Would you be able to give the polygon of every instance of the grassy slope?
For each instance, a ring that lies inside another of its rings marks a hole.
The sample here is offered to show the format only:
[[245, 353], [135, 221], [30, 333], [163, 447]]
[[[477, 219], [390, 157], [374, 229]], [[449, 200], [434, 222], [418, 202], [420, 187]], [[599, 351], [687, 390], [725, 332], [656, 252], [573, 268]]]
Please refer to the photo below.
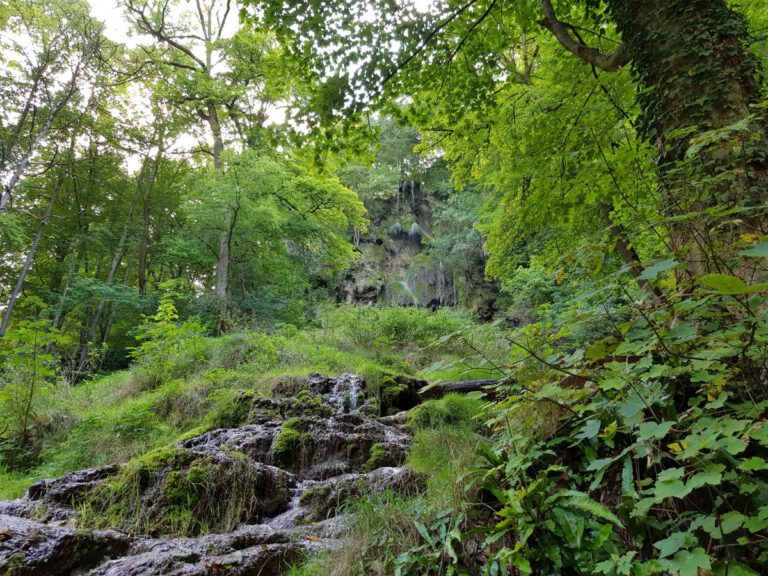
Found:
[[[39, 410], [37, 432], [43, 448], [39, 464], [33, 469], [23, 472], [0, 469], [0, 499], [19, 497], [31, 482], [41, 478], [54, 477], [73, 470], [127, 460], [190, 433], [230, 425], [235, 396], [242, 391], [258, 395], [270, 395], [274, 383], [316, 372], [330, 373], [353, 372], [366, 376], [371, 394], [385, 393], [390, 375], [401, 374], [421, 376], [431, 381], [468, 379], [493, 375], [493, 371], [468, 369], [485, 363], [478, 353], [480, 342], [485, 349], [479, 351], [492, 360], [506, 354], [502, 344], [493, 340], [491, 328], [474, 325], [469, 317], [450, 311], [433, 314], [423, 310], [342, 307], [324, 310], [315, 326], [299, 331], [289, 326], [269, 337], [244, 332], [205, 341], [205, 362], [156, 386], [138, 369], [107, 375], [73, 387], [56, 389]], [[264, 345], [273, 353], [264, 355]]]

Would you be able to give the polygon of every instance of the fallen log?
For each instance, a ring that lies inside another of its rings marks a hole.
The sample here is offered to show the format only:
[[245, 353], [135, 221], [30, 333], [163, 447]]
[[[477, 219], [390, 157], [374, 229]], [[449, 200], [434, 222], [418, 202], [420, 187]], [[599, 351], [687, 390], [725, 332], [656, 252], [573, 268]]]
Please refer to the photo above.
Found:
[[446, 382], [429, 385], [419, 390], [419, 394], [422, 399], [432, 399], [441, 397], [449, 393], [466, 393], [478, 391], [488, 393], [492, 392], [484, 388], [487, 386], [497, 384], [509, 379], [505, 378], [499, 379], [482, 379], [462, 381]]

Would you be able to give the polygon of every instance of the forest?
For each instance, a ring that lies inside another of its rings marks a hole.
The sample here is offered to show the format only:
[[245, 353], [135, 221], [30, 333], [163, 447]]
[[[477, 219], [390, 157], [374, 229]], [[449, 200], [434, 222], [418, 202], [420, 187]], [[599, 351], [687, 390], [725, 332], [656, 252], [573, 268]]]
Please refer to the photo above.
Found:
[[0, 0], [0, 576], [571, 576], [768, 576], [768, 3], [760, 0]]

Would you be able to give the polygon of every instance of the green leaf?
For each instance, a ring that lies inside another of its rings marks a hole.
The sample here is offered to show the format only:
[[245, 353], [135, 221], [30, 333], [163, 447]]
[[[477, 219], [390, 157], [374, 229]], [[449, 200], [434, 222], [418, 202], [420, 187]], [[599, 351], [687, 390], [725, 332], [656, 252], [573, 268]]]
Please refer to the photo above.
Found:
[[415, 526], [420, 534], [424, 539], [427, 543], [432, 544], [433, 542], [426, 528], [422, 523], [417, 521], [415, 522]]
[[768, 257], [768, 242], [760, 242], [749, 248], [742, 250], [740, 253], [742, 256], [756, 258], [764, 258]]
[[747, 459], [743, 461], [739, 464], [738, 468], [745, 471], [757, 471], [764, 470], [768, 469], [768, 462], [764, 459], [756, 456]]
[[728, 534], [735, 531], [741, 527], [746, 520], [745, 516], [739, 512], [735, 511], [732, 511], [721, 515], [721, 526], [724, 534]]
[[705, 485], [719, 485], [722, 481], [722, 473], [725, 469], [725, 466], [721, 464], [711, 464], [705, 468], [705, 470], [694, 475], [690, 478], [686, 484], [687, 489], [695, 489]]
[[680, 574], [680, 576], [698, 576], [699, 569], [710, 569], [711, 565], [709, 557], [703, 548], [699, 547], [689, 551], [682, 551], [677, 553], [672, 559], [669, 564], [672, 570]]
[[581, 431], [576, 435], [574, 437], [575, 442], [574, 445], [579, 443], [582, 440], [595, 438], [598, 434], [601, 428], [601, 424], [600, 420], [595, 419], [591, 419], [586, 422], [583, 427]]
[[650, 439], [659, 440], [665, 437], [676, 422], [670, 421], [665, 421], [660, 423], [652, 422], [644, 422], [638, 426], [638, 438], [641, 440], [648, 440]]
[[748, 286], [739, 278], [735, 276], [722, 274], [708, 274], [698, 278], [698, 283], [704, 287], [710, 288], [719, 294], [726, 295], [740, 295], [749, 294], [762, 291], [768, 289], [768, 283], [756, 284]]
[[713, 570], [712, 574], [715, 576], [759, 576], [759, 573], [753, 570], [741, 563], [735, 560], [729, 560], [725, 562], [719, 562], [713, 566]]
[[675, 268], [679, 265], [679, 262], [673, 259], [668, 259], [666, 260], [660, 261], [645, 269], [638, 277], [639, 280], [654, 280], [662, 273]]
[[620, 519], [604, 506], [591, 498], [586, 493], [569, 490], [565, 490], [559, 494], [562, 498], [559, 503], [563, 507], [589, 513], [596, 517], [612, 523], [618, 526], [622, 525]]
[[668, 538], [656, 542], [652, 545], [659, 550], [660, 556], [661, 558], [665, 558], [671, 556], [686, 545], [685, 544], [689, 537], [689, 533], [685, 532], [676, 532], [671, 534]]
[[729, 295], [737, 295], [747, 293], [748, 287], [741, 279], [735, 276], [722, 274], [707, 274], [699, 277], [697, 281], [702, 286], [713, 289], [717, 293]]

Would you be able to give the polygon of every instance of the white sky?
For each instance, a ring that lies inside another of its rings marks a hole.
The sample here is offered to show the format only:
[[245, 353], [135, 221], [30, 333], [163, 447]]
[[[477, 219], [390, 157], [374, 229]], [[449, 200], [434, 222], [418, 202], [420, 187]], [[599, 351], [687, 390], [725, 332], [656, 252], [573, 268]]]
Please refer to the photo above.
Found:
[[[152, 38], [135, 34], [125, 16], [124, 9], [118, 5], [118, 0], [88, 0], [93, 16], [105, 24], [105, 36], [114, 41], [132, 47], [142, 44], [148, 44], [154, 42]], [[238, 17], [238, 7], [236, 2], [229, 16], [227, 30], [223, 36], [230, 36], [234, 34], [239, 26]], [[273, 107], [268, 113], [269, 118], [268, 123], [279, 124], [285, 121], [285, 109], [278, 107]], [[197, 137], [190, 134], [182, 137], [177, 143], [178, 148], [193, 149], [198, 141]], [[131, 97], [133, 108], [149, 110], [149, 106], [144, 102], [140, 91], [135, 91]], [[412, 0], [418, 10], [426, 11], [441, 0]], [[141, 162], [141, 156], [126, 158], [126, 164], [129, 171], [137, 170]], [[189, 10], [188, 2], [180, 2], [174, 12], [181, 14]]]
[[118, 7], [116, 0], [88, 0], [91, 7], [91, 11], [92, 15], [103, 22], [106, 27], [106, 36], [111, 40], [129, 45], [136, 45], [135, 39], [131, 39], [128, 33], [128, 25], [123, 15], [122, 9]]

